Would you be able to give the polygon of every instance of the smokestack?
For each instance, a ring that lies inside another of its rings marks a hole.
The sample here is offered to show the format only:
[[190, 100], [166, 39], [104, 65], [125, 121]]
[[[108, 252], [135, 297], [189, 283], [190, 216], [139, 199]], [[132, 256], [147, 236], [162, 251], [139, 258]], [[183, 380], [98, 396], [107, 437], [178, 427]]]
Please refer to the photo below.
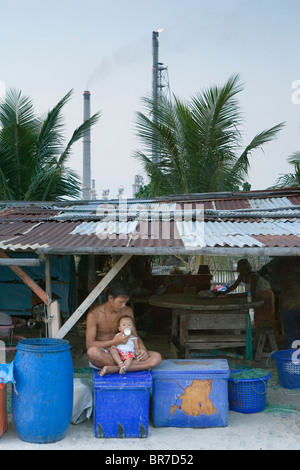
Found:
[[[90, 200], [91, 196], [91, 147], [90, 132], [89, 128], [85, 133], [83, 139], [83, 177], [82, 200]], [[84, 122], [90, 118], [90, 97], [91, 93], [88, 91], [84, 91], [83, 95], [84, 97]]]
[[[159, 32], [157, 31], [153, 31], [152, 34], [152, 48], [153, 58], [152, 81], [152, 95], [153, 105], [155, 109], [157, 105], [158, 94], [157, 96], [158, 80], [158, 53], [159, 45], [158, 40]], [[157, 145], [153, 142], [152, 149], [152, 162], [156, 164], [158, 161], [158, 156]], [[156, 117], [154, 112], [153, 119], [153, 120], [154, 125], [156, 121]]]
[[153, 101], [156, 105], [157, 99], [157, 94], [158, 74], [158, 53], [159, 45], [158, 40], [159, 32], [157, 31], [153, 31], [152, 34], [153, 63], [152, 82], [152, 93]]

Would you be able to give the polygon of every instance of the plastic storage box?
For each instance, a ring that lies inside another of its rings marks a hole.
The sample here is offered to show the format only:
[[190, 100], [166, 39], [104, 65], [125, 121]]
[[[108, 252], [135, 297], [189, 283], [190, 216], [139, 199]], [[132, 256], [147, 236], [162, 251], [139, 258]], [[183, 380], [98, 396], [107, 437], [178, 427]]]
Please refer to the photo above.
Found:
[[208, 359], [207, 358], [194, 360], [186, 359], [163, 360], [161, 364], [151, 370], [153, 381], [153, 396], [152, 409], [153, 425], [159, 427], [167, 426], [182, 427], [216, 427], [227, 426], [228, 420], [228, 381], [230, 370], [226, 359]]
[[150, 391], [152, 386], [152, 377], [149, 371], [135, 372], [128, 372], [122, 375], [117, 373], [106, 375], [101, 377], [94, 368], [93, 373], [94, 395], [94, 429], [95, 437], [100, 438], [142, 438], [147, 437], [148, 433]]

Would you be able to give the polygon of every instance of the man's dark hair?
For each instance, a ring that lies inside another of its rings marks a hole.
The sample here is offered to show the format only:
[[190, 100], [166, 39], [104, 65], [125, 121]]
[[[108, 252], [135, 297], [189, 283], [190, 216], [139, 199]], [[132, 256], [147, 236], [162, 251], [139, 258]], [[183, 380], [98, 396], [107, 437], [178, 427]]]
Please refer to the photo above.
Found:
[[117, 296], [130, 297], [130, 296], [131, 293], [129, 288], [125, 282], [121, 280], [113, 282], [109, 285], [107, 292], [106, 291], [107, 296], [111, 295], [114, 298], [119, 297]]

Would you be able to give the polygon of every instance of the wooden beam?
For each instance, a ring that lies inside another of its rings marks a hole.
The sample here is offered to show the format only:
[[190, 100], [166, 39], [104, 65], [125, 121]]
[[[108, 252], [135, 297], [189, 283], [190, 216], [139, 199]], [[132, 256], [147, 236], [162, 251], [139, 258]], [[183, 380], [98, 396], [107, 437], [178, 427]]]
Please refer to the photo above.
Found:
[[21, 258], [5, 259], [1, 258], [0, 261], [0, 266], [39, 266], [40, 264], [40, 260], [37, 258]]
[[55, 337], [61, 339], [62, 339], [81, 317], [95, 300], [106, 287], [119, 272], [123, 267], [130, 259], [133, 255], [123, 255], [106, 275], [92, 291], [82, 303], [63, 325], [58, 332]]
[[300, 247], [244, 247], [240, 248], [223, 246], [211, 247], [200, 246], [196, 247], [186, 246], [146, 246], [142, 247], [138, 246], [134, 247], [102, 247], [96, 250], [94, 247], [72, 247], [72, 249], [60, 247], [48, 248], [39, 249], [39, 253], [43, 254], [68, 255], [86, 255], [90, 254], [107, 255], [111, 255], [113, 250], [114, 255], [122, 255], [129, 252], [132, 255], [144, 256], [161, 255], [198, 255], [221, 256], [237, 256], [241, 257], [254, 256], [300, 256]]
[[[9, 266], [12, 271], [33, 291], [34, 291], [39, 298], [47, 305], [51, 303], [51, 300], [43, 289], [42, 289], [19, 267], [17, 266]], [[9, 259], [8, 255], [0, 249], [0, 258]]]

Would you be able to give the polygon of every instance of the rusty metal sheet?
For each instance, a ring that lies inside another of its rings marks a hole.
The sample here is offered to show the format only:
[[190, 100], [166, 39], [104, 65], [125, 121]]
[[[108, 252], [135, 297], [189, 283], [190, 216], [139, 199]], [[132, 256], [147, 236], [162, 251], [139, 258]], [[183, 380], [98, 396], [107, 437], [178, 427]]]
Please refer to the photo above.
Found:
[[[33, 204], [17, 202], [0, 202], [0, 247], [5, 250], [37, 250], [41, 248], [59, 249], [71, 252], [73, 248], [79, 249], [103, 250], [117, 247], [146, 249], [155, 248], [165, 251], [186, 247], [222, 247], [227, 246], [235, 248], [252, 247], [300, 247], [300, 191], [295, 189], [290, 190], [260, 191], [241, 193], [223, 193], [176, 196], [165, 200], [129, 201], [120, 203], [116, 200], [106, 202], [102, 201], [51, 203], [38, 202]], [[201, 220], [197, 217], [204, 209], [204, 241], [201, 240]]]

